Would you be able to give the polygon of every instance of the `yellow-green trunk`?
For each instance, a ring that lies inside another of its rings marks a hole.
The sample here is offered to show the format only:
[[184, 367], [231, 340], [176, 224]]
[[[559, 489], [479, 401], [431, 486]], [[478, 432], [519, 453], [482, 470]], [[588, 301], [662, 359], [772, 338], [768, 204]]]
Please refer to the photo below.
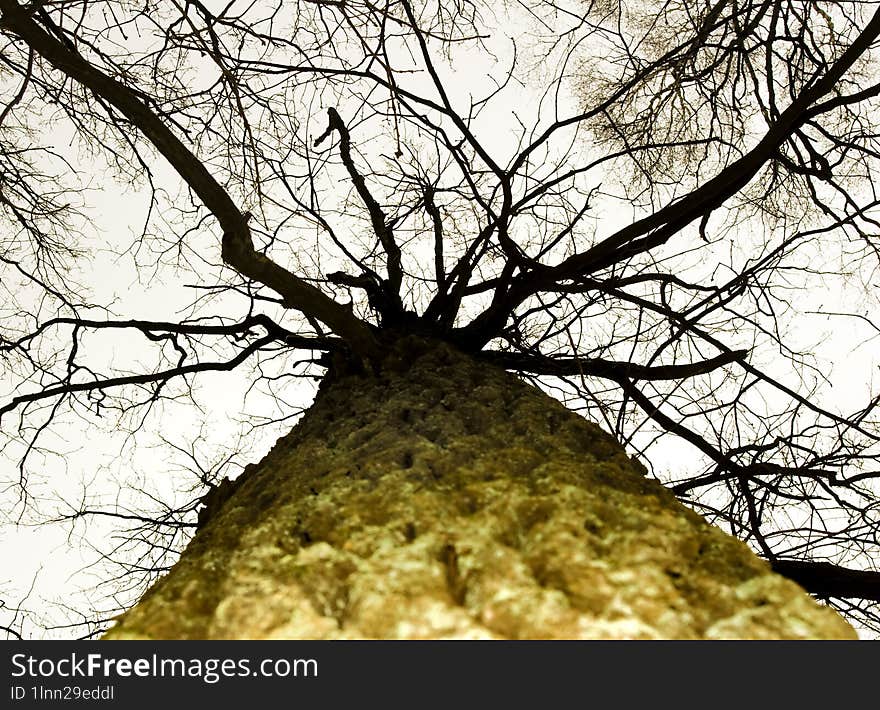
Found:
[[708, 524], [644, 474], [611, 437], [538, 390], [446, 346], [410, 338], [393, 347], [380, 374], [331, 374], [312, 407], [261, 463], [247, 469], [241, 484], [207, 521], [170, 572], [106, 634], [110, 638], [851, 638], [855, 633], [837, 614], [817, 604], [795, 584], [773, 573], [745, 545]]

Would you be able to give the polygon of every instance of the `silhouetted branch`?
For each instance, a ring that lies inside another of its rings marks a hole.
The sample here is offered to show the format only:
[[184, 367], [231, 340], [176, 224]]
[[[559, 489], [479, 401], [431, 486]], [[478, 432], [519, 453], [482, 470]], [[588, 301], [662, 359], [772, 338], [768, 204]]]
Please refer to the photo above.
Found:
[[851, 569], [826, 562], [784, 559], [776, 559], [771, 562], [773, 570], [794, 581], [811, 593], [822, 599], [833, 598], [856, 598], [880, 603], [880, 572]]
[[662, 366], [647, 366], [634, 363], [609, 361], [601, 359], [544, 356], [530, 353], [511, 353], [492, 351], [484, 351], [481, 356], [496, 365], [506, 369], [529, 372], [533, 374], [559, 376], [576, 375], [613, 379], [626, 378], [634, 380], [679, 380], [706, 374], [724, 366], [744, 360], [749, 353], [745, 349], [721, 354], [708, 360], [694, 363]]

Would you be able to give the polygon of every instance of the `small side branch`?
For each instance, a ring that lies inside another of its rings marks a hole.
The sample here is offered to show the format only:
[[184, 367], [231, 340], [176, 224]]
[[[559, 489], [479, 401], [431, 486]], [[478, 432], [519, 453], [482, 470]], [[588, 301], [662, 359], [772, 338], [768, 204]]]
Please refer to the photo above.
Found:
[[367, 187], [365, 178], [356, 167], [351, 152], [351, 139], [349, 130], [334, 107], [329, 107], [328, 112], [329, 124], [327, 130], [315, 140], [315, 146], [319, 145], [334, 131], [340, 135], [340, 157], [362, 201], [367, 208], [373, 229], [387, 257], [388, 286], [392, 302], [399, 304], [402, 279], [401, 250], [397, 244], [392, 229], [382, 208]]
[[251, 343], [233, 358], [225, 362], [207, 362], [181, 366], [147, 374], [116, 377], [75, 383], [67, 381], [43, 389], [39, 391], [14, 397], [7, 404], [0, 408], [0, 418], [22, 405], [41, 400], [84, 392], [91, 392], [129, 385], [139, 385], [156, 384], [160, 386], [172, 378], [207, 371], [231, 371], [253, 354], [276, 340], [275, 335], [267, 335]]
[[621, 378], [652, 381], [663, 380], [679, 380], [706, 374], [726, 365], [744, 360], [748, 353], [748, 350], [736, 350], [721, 354], [708, 360], [679, 365], [647, 366], [633, 363], [586, 358], [556, 358], [524, 353], [485, 352], [480, 355], [493, 363], [506, 369], [525, 371], [538, 375], [573, 376], [584, 376], [605, 378], [617, 381]]
[[446, 279], [444, 263], [444, 251], [442, 215], [434, 200], [435, 188], [431, 185], [427, 185], [424, 190], [424, 205], [425, 209], [432, 221], [434, 236], [434, 246], [435, 276], [438, 292], [444, 292], [446, 287]]
[[294, 333], [277, 324], [265, 314], [252, 315], [237, 323], [219, 324], [192, 322], [181, 323], [132, 319], [114, 321], [64, 317], [52, 318], [42, 323], [32, 332], [13, 341], [0, 337], [0, 353], [28, 347], [29, 344], [50, 329], [61, 326], [71, 326], [85, 329], [104, 330], [136, 329], [148, 335], [158, 332], [185, 335], [218, 335], [242, 338], [251, 333], [254, 327], [263, 327], [269, 335], [285, 345], [312, 350], [329, 350], [341, 348], [344, 342], [334, 338], [305, 336]]

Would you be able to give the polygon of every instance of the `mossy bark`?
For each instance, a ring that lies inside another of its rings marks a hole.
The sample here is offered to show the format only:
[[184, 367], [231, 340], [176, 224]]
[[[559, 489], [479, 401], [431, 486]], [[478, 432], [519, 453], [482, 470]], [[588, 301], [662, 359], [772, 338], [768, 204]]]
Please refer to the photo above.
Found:
[[240, 484], [192, 540], [177, 563], [105, 636], [112, 638], [855, 638], [853, 630], [834, 612], [817, 604], [795, 584], [771, 572], [745, 545], [708, 524], [644, 474], [613, 438], [531, 386], [444, 345], [407, 338], [391, 350], [379, 374], [332, 373], [303, 419], [259, 464], [248, 468]]

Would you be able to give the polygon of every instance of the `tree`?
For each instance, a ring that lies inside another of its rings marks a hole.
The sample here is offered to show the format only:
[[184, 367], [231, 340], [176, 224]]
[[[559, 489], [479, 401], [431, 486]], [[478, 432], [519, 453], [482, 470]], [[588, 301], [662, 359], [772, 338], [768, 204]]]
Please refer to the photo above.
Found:
[[[857, 349], [846, 355], [862, 386], [858, 405], [836, 397], [826, 334], [813, 332], [818, 316], [876, 336], [869, 310], [877, 251], [875, 55], [880, 34], [879, 3], [724, 0], [445, 3], [365, 0], [239, 3], [165, 0], [40, 2], [0, 1], [5, 101], [0, 117], [5, 305], [1, 346], [9, 394], [0, 412], [20, 513], [38, 505], [33, 461], [74, 414], [91, 422], [103, 414], [137, 437], [161, 414], [168, 447], [193, 455], [200, 490], [173, 494], [152, 511], [93, 505], [87, 492], [60, 519], [112, 516], [128, 527], [125, 583], [138, 590], [167, 569], [194, 529], [199, 530], [180, 559], [116, 628], [116, 633], [192, 636], [303, 633], [408, 634], [386, 606], [393, 599], [411, 618], [443, 617], [436, 633], [531, 635], [846, 635], [846, 631], [735, 542], [677, 503], [673, 496], [753, 547], [771, 566], [865, 627], [878, 629], [878, 395], [870, 390], [871, 355]], [[254, 383], [273, 395], [282, 422], [299, 412], [284, 401], [291, 382], [322, 380], [314, 406], [263, 462], [233, 480], [172, 441], [171, 410], [181, 398], [198, 404], [197, 378], [250, 366]], [[125, 252], [144, 281], [161, 278], [197, 291], [180, 320], [131, 316], [84, 292], [75, 279], [96, 243], [84, 154], [97, 172], [148, 195], [149, 215]], [[128, 356], [108, 357], [101, 345], [126, 339]]]

